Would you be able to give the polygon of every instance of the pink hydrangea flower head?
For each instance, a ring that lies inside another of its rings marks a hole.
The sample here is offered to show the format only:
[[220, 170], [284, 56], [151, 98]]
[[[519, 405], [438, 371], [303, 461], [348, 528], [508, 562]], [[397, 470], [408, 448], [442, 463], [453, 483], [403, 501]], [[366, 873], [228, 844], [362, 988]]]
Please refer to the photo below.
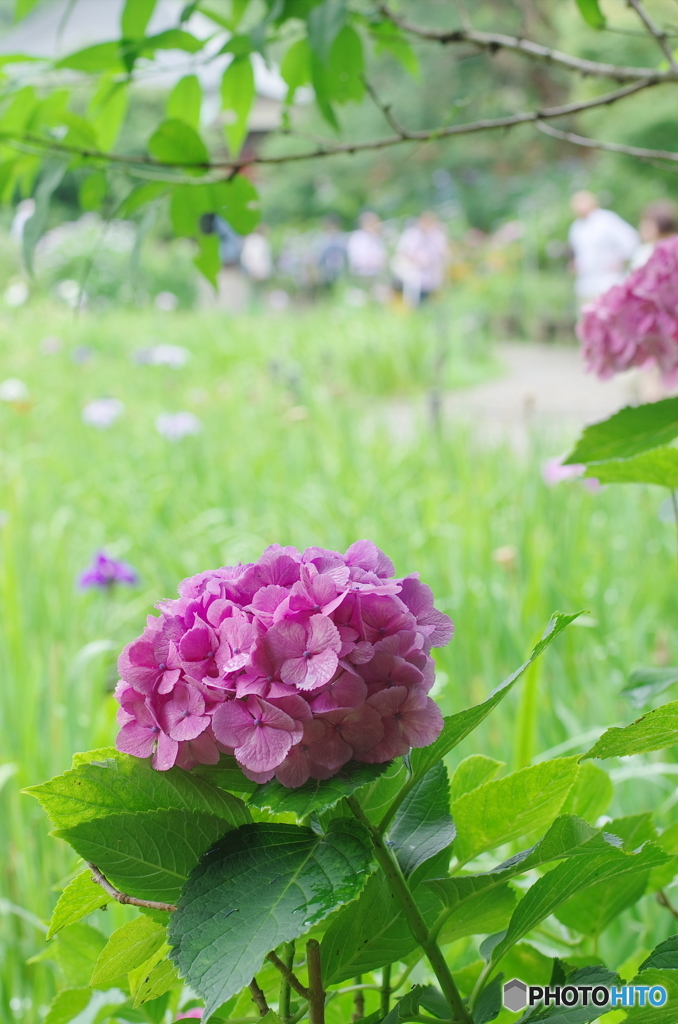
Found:
[[636, 367], [657, 366], [666, 385], [673, 388], [678, 381], [678, 234], [658, 243], [646, 263], [633, 272], [624, 282], [611, 288], [583, 310], [577, 329], [588, 370], [605, 380], [617, 373]]
[[269, 547], [257, 562], [204, 572], [181, 582], [178, 599], [159, 602], [159, 617], [150, 617], [142, 635], [126, 646], [118, 662], [121, 680], [115, 694], [120, 705], [118, 748], [140, 758], [150, 758], [156, 770], [217, 763], [221, 753], [233, 754], [247, 777], [261, 784], [275, 777], [283, 786], [298, 787], [309, 779], [329, 779], [349, 761], [384, 762], [435, 740], [443, 725], [439, 710], [427, 695], [435, 678], [430, 649], [448, 642], [454, 630], [450, 618], [435, 608], [432, 591], [414, 575], [398, 579], [389, 559], [370, 541], [358, 541], [344, 553], [318, 548]]

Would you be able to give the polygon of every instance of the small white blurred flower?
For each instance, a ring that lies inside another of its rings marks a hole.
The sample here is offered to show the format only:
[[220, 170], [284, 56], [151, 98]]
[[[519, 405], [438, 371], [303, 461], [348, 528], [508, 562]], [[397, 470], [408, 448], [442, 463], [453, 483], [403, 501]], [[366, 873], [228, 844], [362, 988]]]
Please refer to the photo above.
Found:
[[29, 393], [27, 386], [23, 381], [17, 378], [9, 378], [0, 383], [0, 400], [8, 403], [27, 401]]
[[162, 291], [155, 296], [154, 304], [158, 310], [165, 312], [171, 312], [177, 309], [179, 302], [177, 295], [169, 291]]
[[51, 355], [59, 353], [63, 347], [63, 343], [62, 339], [56, 336], [47, 336], [39, 343], [40, 351], [44, 354]]
[[167, 344], [158, 344], [149, 349], [149, 357], [148, 361], [153, 365], [165, 365], [175, 368], [179, 368], [185, 365], [190, 356], [189, 351], [183, 347]]
[[66, 279], [59, 282], [56, 287], [56, 292], [59, 298], [63, 300], [70, 308], [75, 308], [79, 305], [83, 305], [85, 300], [84, 294], [81, 299], [81, 288], [80, 283], [72, 279]]
[[269, 308], [277, 312], [282, 311], [288, 308], [290, 304], [290, 297], [288, 292], [282, 289], [274, 289], [268, 293], [266, 300]]
[[119, 399], [113, 398], [100, 398], [92, 401], [85, 405], [82, 411], [81, 418], [84, 423], [102, 430], [110, 428], [121, 415], [124, 411], [124, 405]]
[[157, 416], [155, 423], [157, 431], [168, 440], [174, 442], [180, 440], [185, 436], [198, 434], [202, 429], [202, 423], [194, 414], [184, 411], [173, 413], [162, 413]]
[[29, 288], [26, 282], [22, 280], [15, 280], [10, 283], [4, 293], [4, 301], [6, 305], [14, 308], [19, 307], [25, 304], [29, 297]]

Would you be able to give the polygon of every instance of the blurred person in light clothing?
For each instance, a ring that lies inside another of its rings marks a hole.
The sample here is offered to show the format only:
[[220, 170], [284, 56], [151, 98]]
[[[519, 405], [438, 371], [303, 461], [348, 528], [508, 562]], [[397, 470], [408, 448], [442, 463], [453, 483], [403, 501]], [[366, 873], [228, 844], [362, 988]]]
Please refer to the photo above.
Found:
[[600, 208], [597, 197], [589, 191], [579, 191], [572, 196], [571, 206], [576, 218], [569, 230], [569, 244], [573, 254], [573, 267], [575, 275], [575, 291], [579, 303], [583, 305], [593, 300], [624, 279], [627, 267], [639, 243], [639, 235], [633, 227], [612, 211]]
[[381, 277], [386, 268], [387, 262], [387, 249], [381, 233], [381, 222], [379, 217], [371, 211], [365, 211], [359, 219], [359, 227], [349, 235], [347, 246], [347, 255], [350, 272], [357, 277], [373, 281]]
[[641, 243], [636, 250], [631, 261], [631, 269], [635, 270], [645, 264], [654, 250], [657, 243], [677, 233], [678, 229], [678, 217], [675, 204], [671, 200], [662, 199], [648, 205], [642, 210], [639, 226], [639, 232]]
[[392, 268], [406, 303], [411, 306], [417, 306], [428, 297], [442, 288], [449, 256], [447, 233], [434, 212], [426, 211], [412, 224], [405, 228], [399, 240], [392, 264]]
[[271, 247], [262, 227], [245, 236], [243, 240], [240, 255], [240, 263], [250, 279], [255, 282], [264, 282], [272, 276], [273, 270], [273, 261]]

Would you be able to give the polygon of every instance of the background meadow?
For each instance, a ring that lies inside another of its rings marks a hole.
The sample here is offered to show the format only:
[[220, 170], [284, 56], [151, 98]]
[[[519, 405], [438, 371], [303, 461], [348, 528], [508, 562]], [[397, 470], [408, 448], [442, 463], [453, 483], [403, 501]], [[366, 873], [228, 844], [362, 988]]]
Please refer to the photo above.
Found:
[[[77, 317], [60, 307], [38, 304], [1, 314], [0, 347], [3, 375], [23, 380], [29, 393], [19, 400], [0, 402], [0, 603], [4, 611], [0, 625], [0, 858], [6, 869], [0, 882], [0, 1019], [38, 1022], [55, 989], [53, 962], [26, 960], [44, 953], [45, 924], [61, 889], [76, 868], [72, 851], [48, 836], [48, 822], [37, 804], [19, 791], [69, 767], [73, 752], [110, 744], [115, 736], [115, 661], [122, 646], [139, 633], [156, 600], [174, 596], [179, 579], [206, 568], [256, 558], [269, 543], [346, 548], [355, 538], [370, 537], [394, 559], [399, 575], [418, 570], [455, 621], [456, 633], [448, 648], [438, 652], [437, 696], [446, 714], [480, 700], [521, 662], [554, 610], [590, 610], [548, 653], [531, 676], [454, 755], [454, 763], [479, 750], [519, 768], [549, 751], [578, 752], [606, 725], [636, 717], [620, 692], [633, 666], [670, 664], [676, 655], [676, 527], [657, 515], [665, 496], [658, 488], [607, 488], [593, 493], [576, 482], [546, 487], [540, 465], [572, 440], [534, 437], [528, 453], [481, 446], [470, 430], [443, 422], [437, 429], [422, 411], [396, 439], [388, 430], [390, 402], [421, 398], [435, 381], [452, 389], [496, 374], [499, 363], [481, 337], [473, 347], [455, 327], [455, 311], [436, 306], [415, 316], [333, 305], [230, 319], [216, 312], [88, 311]], [[670, 751], [626, 763], [604, 762], [604, 769], [623, 779], [610, 814], [627, 814], [654, 805], [662, 827], [677, 821]], [[609, 963], [619, 966], [641, 942], [649, 949], [670, 931], [671, 917], [650, 897], [622, 915], [600, 940]], [[139, 571], [140, 585], [107, 593], [77, 590], [76, 578], [99, 547], [131, 563]], [[201, 420], [201, 432], [172, 443], [155, 429], [158, 414], [188, 410]], [[124, 402], [124, 413], [108, 430], [99, 430], [80, 419], [84, 404], [106, 396]], [[158, 343], [181, 345], [189, 354], [184, 367], [147, 365], [138, 351]], [[107, 933], [130, 912], [118, 906], [89, 920]], [[544, 948], [565, 949], [566, 937], [543, 931]], [[453, 952], [461, 965], [470, 954], [460, 939]], [[337, 999], [330, 1020], [347, 1020]], [[62, 969], [77, 972], [78, 950]]]

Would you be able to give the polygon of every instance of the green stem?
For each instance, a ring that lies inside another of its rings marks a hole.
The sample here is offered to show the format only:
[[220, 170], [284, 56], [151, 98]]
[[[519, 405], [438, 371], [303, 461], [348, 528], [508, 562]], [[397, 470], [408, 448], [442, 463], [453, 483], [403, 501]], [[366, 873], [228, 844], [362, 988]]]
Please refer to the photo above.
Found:
[[[291, 987], [289, 978], [285, 975], [281, 979], [279, 993], [279, 1015], [285, 1023], [291, 1015]], [[288, 972], [292, 973], [295, 949], [294, 940], [283, 945], [281, 961]]]
[[325, 991], [323, 986], [319, 944], [317, 940], [309, 940], [306, 947], [307, 951], [307, 962], [309, 981], [309, 1024], [325, 1024]]
[[257, 983], [256, 977], [254, 977], [250, 983], [249, 987], [251, 992], [252, 1000], [259, 1011], [260, 1017], [265, 1017], [269, 1010], [265, 994]]
[[431, 935], [427, 924], [416, 904], [408, 884], [392, 852], [384, 843], [380, 833], [367, 818], [355, 797], [348, 797], [347, 802], [355, 816], [370, 833], [376, 858], [404, 912], [413, 936], [425, 954], [437, 978], [444, 996], [454, 1011], [457, 1020], [463, 1024], [472, 1024], [472, 1019], [464, 1003], [440, 948]]
[[355, 993], [354, 998], [354, 1013], [352, 1019], [354, 1022], [362, 1019], [365, 1014], [365, 1008], [364, 989], [362, 983], [362, 975], [357, 975], [355, 979], [355, 984], [354, 989]]
[[390, 1009], [391, 983], [391, 965], [386, 965], [382, 970], [382, 983], [380, 991], [380, 1011], [383, 1015], [387, 1015]]

